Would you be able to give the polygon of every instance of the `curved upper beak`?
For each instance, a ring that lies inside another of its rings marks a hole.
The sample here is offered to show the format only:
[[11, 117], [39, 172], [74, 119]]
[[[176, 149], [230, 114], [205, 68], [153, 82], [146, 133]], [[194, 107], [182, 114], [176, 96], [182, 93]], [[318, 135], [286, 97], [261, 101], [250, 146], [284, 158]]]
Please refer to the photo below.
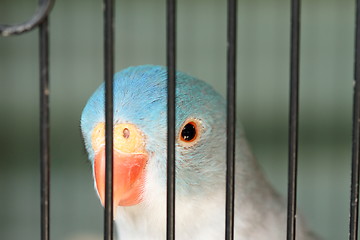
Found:
[[[114, 127], [114, 139], [113, 162], [113, 197], [114, 213], [117, 206], [129, 206], [137, 204], [141, 202], [145, 179], [145, 168], [149, 157], [145, 149], [145, 138], [144, 136], [137, 127], [131, 124], [116, 124]], [[105, 162], [104, 129], [104, 123], [100, 123], [93, 129], [92, 139], [93, 147], [95, 151], [95, 156], [93, 168], [97, 191], [103, 206], [105, 201]]]
[[[144, 171], [148, 158], [148, 154], [136, 153], [124, 153], [114, 150], [113, 155], [113, 201], [114, 207], [119, 206], [129, 206], [134, 205], [140, 202], [142, 198], [142, 193], [144, 182]], [[94, 172], [96, 183], [96, 187], [103, 206], [105, 201], [105, 151], [103, 147], [96, 155], [94, 165]]]

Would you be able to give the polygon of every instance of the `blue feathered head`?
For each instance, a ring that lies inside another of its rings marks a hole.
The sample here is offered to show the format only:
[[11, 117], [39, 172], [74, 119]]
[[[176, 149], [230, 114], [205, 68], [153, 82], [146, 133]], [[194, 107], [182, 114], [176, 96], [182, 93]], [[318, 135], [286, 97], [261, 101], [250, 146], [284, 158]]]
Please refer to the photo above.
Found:
[[[161, 66], [145, 65], [130, 67], [115, 74], [114, 81], [114, 185], [119, 184], [121, 193], [128, 200], [115, 202], [120, 205], [131, 205], [141, 202], [146, 202], [155, 196], [166, 191], [167, 130], [167, 69]], [[181, 72], [177, 72], [176, 77], [176, 187], [178, 195], [199, 194], [206, 193], [219, 186], [223, 187], [224, 182], [225, 156], [225, 141], [226, 137], [225, 124], [225, 100], [207, 84], [200, 80]], [[105, 120], [104, 105], [104, 84], [102, 84], [91, 97], [83, 111], [81, 119], [81, 128], [89, 158], [93, 166], [95, 177], [102, 178], [104, 155], [104, 124]], [[103, 190], [99, 189], [104, 184], [102, 180], [98, 179], [95, 184], [101, 198]], [[117, 155], [121, 155], [120, 160], [116, 163]], [[123, 168], [117, 172], [116, 167]]]

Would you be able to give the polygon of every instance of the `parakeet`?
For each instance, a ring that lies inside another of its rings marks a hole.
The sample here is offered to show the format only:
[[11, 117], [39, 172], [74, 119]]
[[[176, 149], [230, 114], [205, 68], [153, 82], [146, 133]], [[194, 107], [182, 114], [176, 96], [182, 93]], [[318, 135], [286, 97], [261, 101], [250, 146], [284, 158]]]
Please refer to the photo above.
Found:
[[[114, 75], [114, 195], [113, 203], [115, 210], [117, 230], [120, 240], [161, 240], [166, 238], [166, 178], [167, 144], [167, 68], [160, 66], [145, 65], [130, 67]], [[176, 224], [176, 240], [215, 240], [224, 239], [225, 229], [226, 114], [226, 104], [224, 98], [205, 82], [178, 71], [176, 77]], [[286, 203], [273, 189], [265, 179], [247, 143], [243, 130], [238, 125], [236, 134], [235, 219], [234, 232], [236, 240], [275, 240], [286, 239]], [[102, 84], [88, 100], [81, 117], [81, 128], [86, 148], [92, 165], [95, 187], [102, 203], [104, 203], [105, 173], [105, 148], [104, 127], [105, 123], [104, 102], [104, 84]], [[297, 240], [313, 240], [317, 238], [307, 229], [302, 219], [297, 219]]]

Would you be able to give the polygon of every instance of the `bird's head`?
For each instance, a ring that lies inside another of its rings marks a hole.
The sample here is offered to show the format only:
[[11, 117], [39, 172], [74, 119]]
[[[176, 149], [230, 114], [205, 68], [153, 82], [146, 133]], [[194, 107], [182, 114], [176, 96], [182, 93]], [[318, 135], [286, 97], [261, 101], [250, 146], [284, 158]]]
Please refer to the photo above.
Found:
[[[115, 74], [114, 81], [114, 197], [114, 206], [129, 206], [141, 203], [148, 204], [156, 199], [157, 195], [166, 192], [167, 129], [167, 69], [160, 66], [145, 65], [128, 68]], [[223, 184], [225, 151], [225, 106], [224, 99], [205, 83], [179, 71], [176, 75], [177, 84], [176, 89], [176, 193], [178, 197], [195, 196], [211, 192], [218, 186]], [[102, 84], [89, 99], [83, 111], [81, 119], [81, 127], [84, 140], [93, 168], [96, 189], [103, 204], [104, 203], [105, 175], [105, 141], [104, 84]]]

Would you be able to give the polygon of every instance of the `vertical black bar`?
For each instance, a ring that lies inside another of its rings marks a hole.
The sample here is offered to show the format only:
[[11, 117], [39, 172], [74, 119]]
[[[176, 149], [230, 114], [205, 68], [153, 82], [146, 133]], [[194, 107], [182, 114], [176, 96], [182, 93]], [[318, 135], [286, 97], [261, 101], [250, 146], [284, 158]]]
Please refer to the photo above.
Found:
[[104, 66], [105, 88], [105, 149], [106, 153], [105, 195], [104, 224], [104, 240], [113, 240], [113, 208], [114, 210], [113, 201], [113, 84], [114, 62], [114, 0], [104, 0]]
[[299, 77], [300, 47], [300, 0], [292, 0], [291, 5], [291, 29], [290, 72], [290, 99], [289, 122], [289, 151], [288, 182], [288, 201], [287, 224], [287, 240], [294, 240], [296, 233], [296, 206], [297, 184], [297, 166], [298, 144], [298, 124], [299, 102]]
[[167, 103], [168, 119], [167, 124], [168, 122], [167, 160], [167, 215], [166, 238], [168, 240], [175, 240], [175, 99], [176, 77], [176, 0], [167, 0], [166, 16], [167, 30], [167, 61], [168, 83], [167, 89], [168, 91]]
[[360, 71], [360, 1], [356, 0], [356, 18], [355, 41], [355, 57], [354, 72], [355, 77], [353, 99], [353, 112], [352, 147], [352, 162], [351, 185], [351, 194], [350, 211], [349, 240], [358, 240], [358, 210], [359, 188], [359, 144], [360, 132], [359, 128], [360, 114], [360, 85], [359, 81]]
[[227, 43], [228, 41], [227, 50], [227, 147], [226, 156], [227, 160], [226, 183], [226, 216], [225, 225], [226, 223], [225, 239], [230, 240], [234, 239], [234, 212], [235, 180], [235, 137], [236, 129], [235, 131], [236, 123], [236, 50], [237, 28], [237, 0], [228, 0], [228, 10], [227, 14], [228, 19], [227, 28]]
[[46, 17], [43, 22], [39, 26], [39, 41], [40, 73], [40, 156], [40, 166], [41, 184], [40, 182], [41, 190], [41, 240], [50, 240], [50, 168], [50, 153], [49, 108], [49, 47], [48, 24], [48, 18]]

